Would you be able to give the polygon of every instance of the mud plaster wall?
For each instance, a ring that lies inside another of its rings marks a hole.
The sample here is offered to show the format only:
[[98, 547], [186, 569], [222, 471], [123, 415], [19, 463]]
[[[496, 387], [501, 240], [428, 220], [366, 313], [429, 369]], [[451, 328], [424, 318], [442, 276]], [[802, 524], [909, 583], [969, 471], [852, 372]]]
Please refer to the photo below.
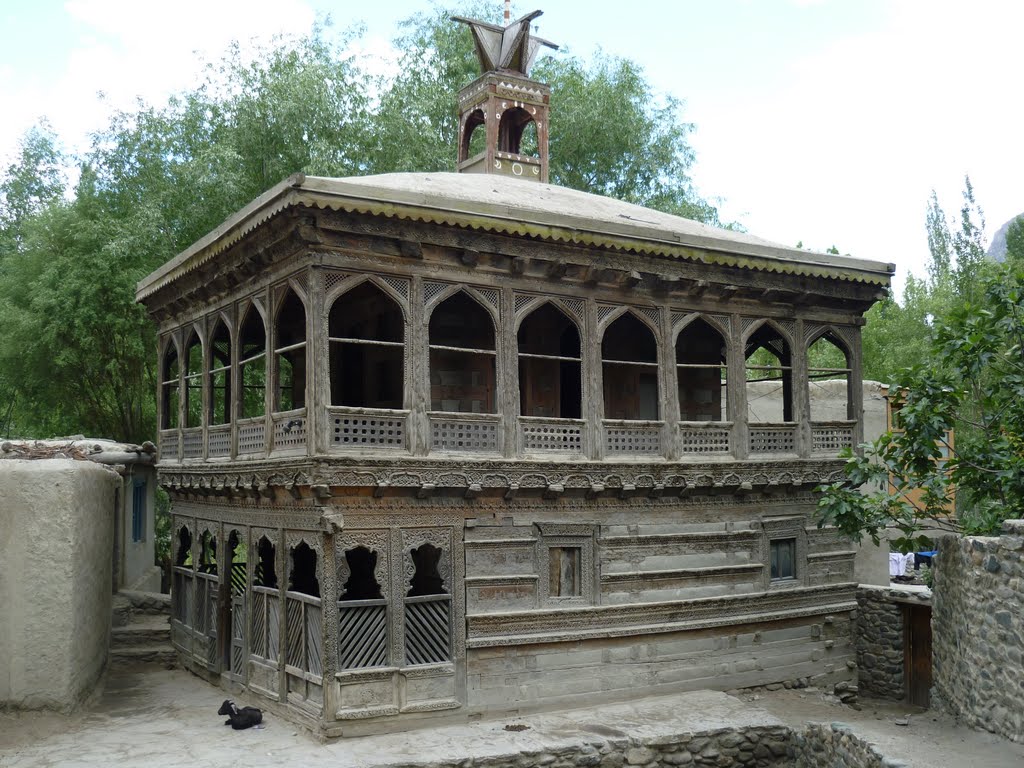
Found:
[[30, 709], [47, 708], [69, 711], [89, 694], [105, 667], [110, 629], [115, 490], [121, 481], [113, 470], [91, 462], [52, 459], [35, 461], [7, 460], [0, 462], [0, 604], [3, 608], [3, 619], [0, 623], [0, 705]]

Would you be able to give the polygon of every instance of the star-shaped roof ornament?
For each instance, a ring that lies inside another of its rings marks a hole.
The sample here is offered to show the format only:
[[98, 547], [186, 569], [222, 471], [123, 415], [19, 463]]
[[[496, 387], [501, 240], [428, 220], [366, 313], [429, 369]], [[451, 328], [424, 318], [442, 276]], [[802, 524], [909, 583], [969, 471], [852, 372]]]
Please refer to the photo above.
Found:
[[451, 16], [452, 20], [467, 24], [472, 32], [478, 59], [482, 74], [492, 71], [508, 71], [527, 76], [541, 47], [546, 46], [556, 50], [559, 46], [551, 42], [530, 34], [530, 25], [533, 20], [542, 15], [543, 11], [537, 10], [503, 27], [486, 22], [459, 16]]

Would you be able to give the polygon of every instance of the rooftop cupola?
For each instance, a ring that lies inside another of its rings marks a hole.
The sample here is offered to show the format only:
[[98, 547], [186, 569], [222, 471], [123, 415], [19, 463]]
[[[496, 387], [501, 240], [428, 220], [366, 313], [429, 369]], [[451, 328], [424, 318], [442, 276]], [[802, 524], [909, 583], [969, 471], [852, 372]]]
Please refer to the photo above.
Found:
[[[506, 2], [505, 26], [457, 16], [451, 17], [470, 26], [482, 75], [459, 92], [459, 144], [457, 170], [463, 173], [483, 173], [503, 175], [548, 182], [548, 121], [550, 86], [529, 78], [529, 71], [541, 47], [559, 48], [555, 44], [531, 34], [530, 24], [543, 13], [538, 10], [511, 22]], [[482, 143], [476, 135], [478, 129], [484, 133]]]

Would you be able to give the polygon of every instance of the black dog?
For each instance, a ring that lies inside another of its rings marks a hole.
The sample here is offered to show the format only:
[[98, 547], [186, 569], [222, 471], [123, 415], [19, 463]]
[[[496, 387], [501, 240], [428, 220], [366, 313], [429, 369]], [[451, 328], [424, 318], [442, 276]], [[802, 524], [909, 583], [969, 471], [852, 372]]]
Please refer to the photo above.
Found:
[[233, 700], [225, 700], [218, 711], [218, 715], [227, 715], [229, 719], [225, 721], [225, 725], [229, 725], [236, 730], [246, 729], [257, 725], [262, 722], [262, 713], [260, 709], [253, 707], [244, 707], [240, 709], [236, 706]]

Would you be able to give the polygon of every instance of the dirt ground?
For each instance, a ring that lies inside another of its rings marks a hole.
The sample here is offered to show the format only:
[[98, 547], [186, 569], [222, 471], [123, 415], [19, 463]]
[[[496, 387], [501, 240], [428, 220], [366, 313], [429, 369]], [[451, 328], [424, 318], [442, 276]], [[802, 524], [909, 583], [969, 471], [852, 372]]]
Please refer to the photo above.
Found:
[[[629, 735], [647, 739], [666, 733], [783, 722], [797, 727], [808, 721], [847, 723], [859, 736], [877, 744], [885, 755], [922, 768], [1007, 768], [1024, 765], [1024, 746], [961, 727], [937, 714], [890, 703], [866, 701], [858, 712], [815, 690], [789, 690], [732, 697], [719, 692], [701, 691], [570, 711], [424, 729], [394, 734], [340, 740], [324, 745], [291, 724], [269, 716], [262, 730], [231, 731], [215, 713], [226, 694], [184, 671], [142, 668], [110, 674], [103, 692], [88, 708], [70, 717], [49, 713], [0, 713], [0, 765], [4, 768], [71, 768], [119, 765], [158, 768], [188, 764], [210, 768], [244, 765], [248, 768], [288, 765], [352, 768], [556, 749], [570, 744]], [[527, 726], [521, 731], [505, 731], [507, 724]], [[895, 724], [909, 715], [908, 725]]]

